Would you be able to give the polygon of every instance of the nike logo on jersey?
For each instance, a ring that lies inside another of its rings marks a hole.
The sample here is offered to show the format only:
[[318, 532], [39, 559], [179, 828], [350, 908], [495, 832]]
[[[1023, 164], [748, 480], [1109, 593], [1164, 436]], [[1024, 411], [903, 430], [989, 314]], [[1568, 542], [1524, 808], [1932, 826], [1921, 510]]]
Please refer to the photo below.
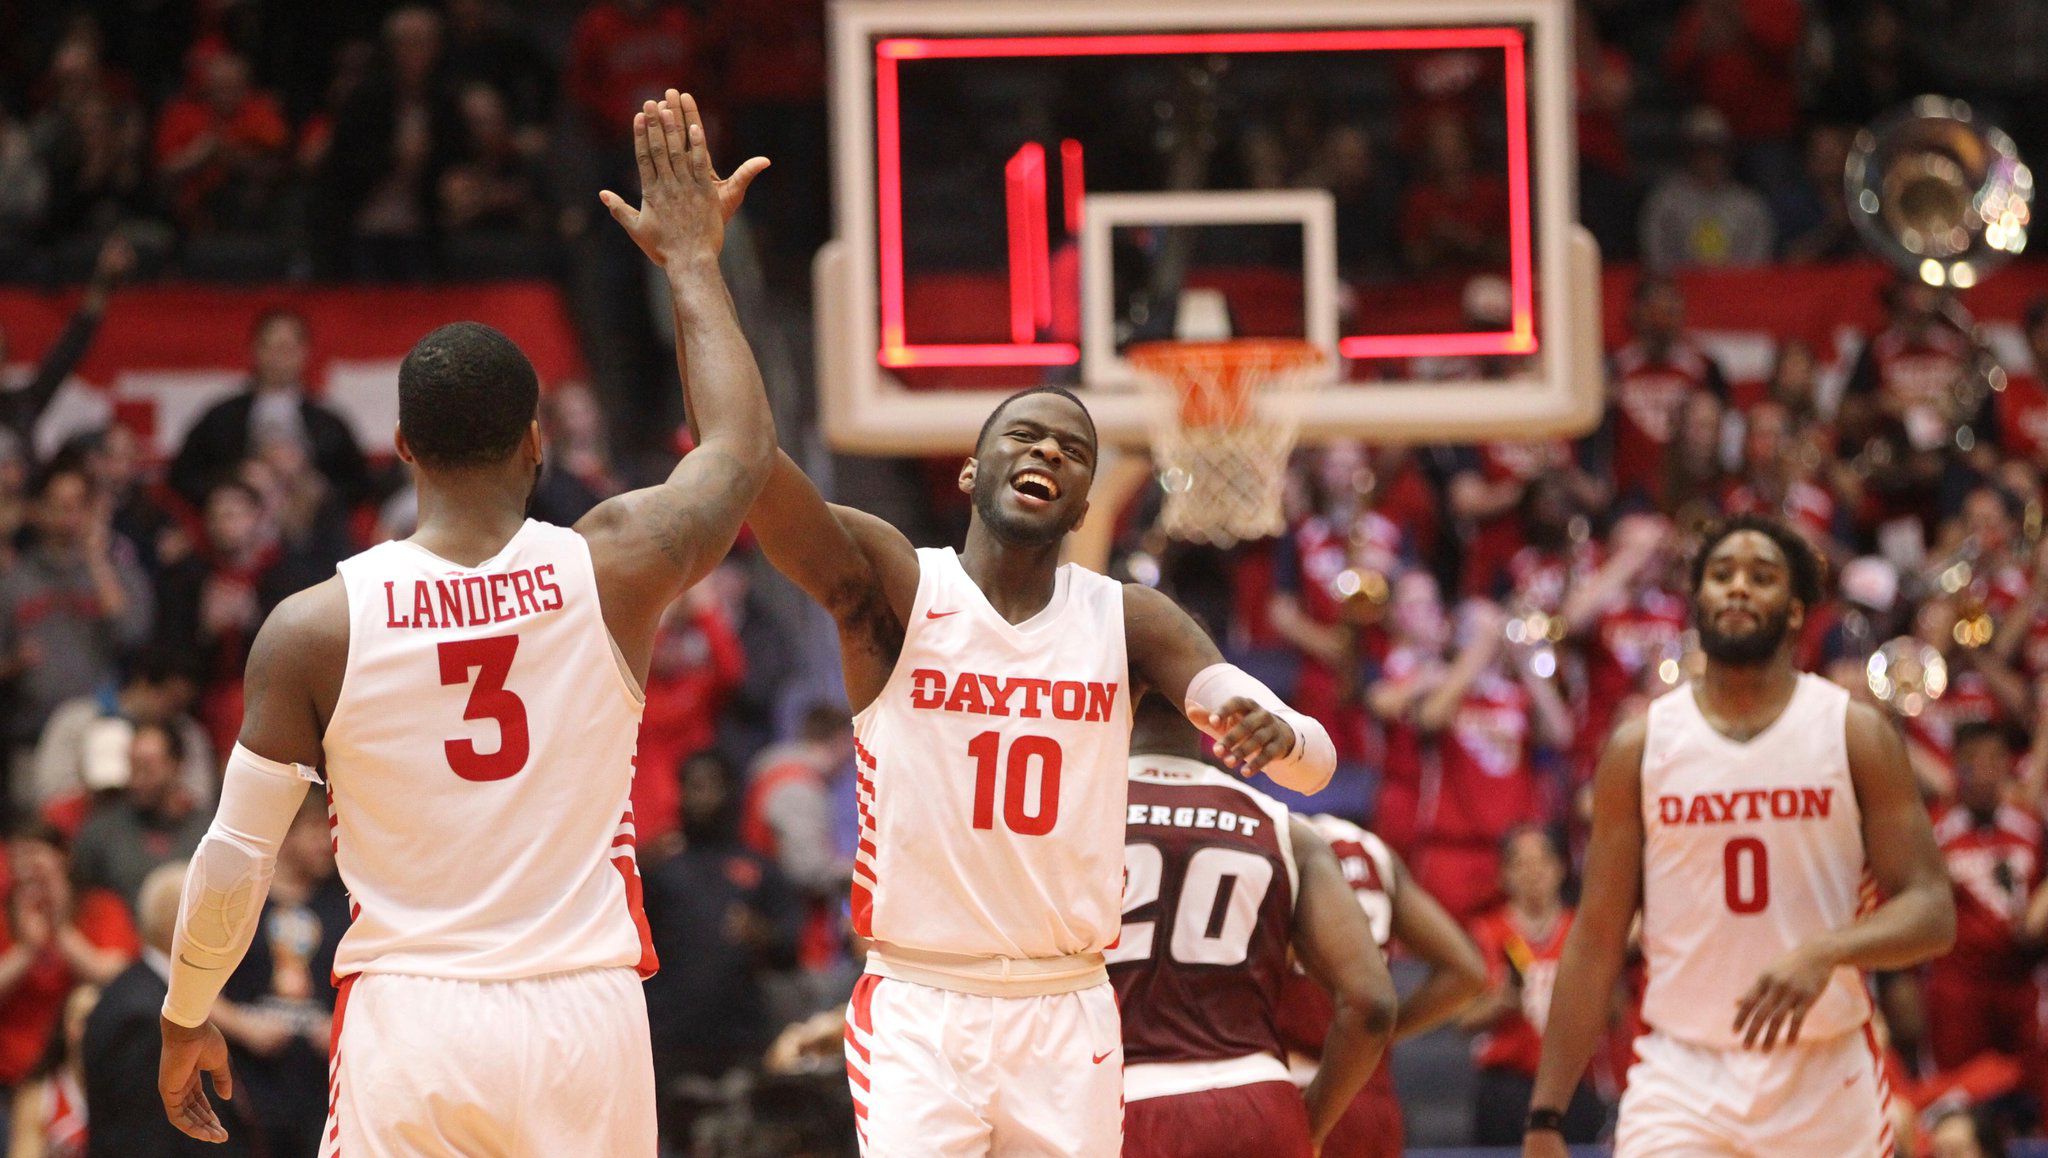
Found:
[[1100, 1054], [1092, 1056], [1092, 1063], [1099, 1065], [1116, 1051], [1112, 1050]]
[[942, 612], [929, 610], [927, 612], [927, 619], [936, 619], [954, 615], [959, 613], [958, 609], [955, 610]]

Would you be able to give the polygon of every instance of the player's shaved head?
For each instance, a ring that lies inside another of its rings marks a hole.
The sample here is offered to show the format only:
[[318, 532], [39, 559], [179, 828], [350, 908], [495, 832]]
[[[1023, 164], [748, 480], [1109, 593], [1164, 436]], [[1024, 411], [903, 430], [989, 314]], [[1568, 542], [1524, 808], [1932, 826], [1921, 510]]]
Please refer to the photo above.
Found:
[[399, 428], [418, 463], [429, 468], [455, 468], [491, 465], [504, 461], [519, 445], [538, 412], [539, 388], [534, 367], [514, 343], [497, 329], [475, 322], [456, 322], [430, 332], [417, 343], [402, 362], [399, 373]]
[[1056, 385], [1042, 385], [1021, 390], [1007, 397], [993, 409], [978, 434], [975, 445], [975, 454], [979, 455], [990, 431], [994, 429], [1004, 412], [1012, 404], [1021, 399], [1040, 394], [1052, 394], [1072, 402], [1080, 412], [1085, 423], [1091, 451], [1099, 445], [1096, 429], [1089, 411], [1080, 398], [1070, 390]]
[[1200, 760], [1203, 756], [1203, 735], [1167, 697], [1155, 691], [1147, 691], [1133, 707], [1133, 723], [1130, 749], [1133, 755], [1146, 754], [1172, 756]]

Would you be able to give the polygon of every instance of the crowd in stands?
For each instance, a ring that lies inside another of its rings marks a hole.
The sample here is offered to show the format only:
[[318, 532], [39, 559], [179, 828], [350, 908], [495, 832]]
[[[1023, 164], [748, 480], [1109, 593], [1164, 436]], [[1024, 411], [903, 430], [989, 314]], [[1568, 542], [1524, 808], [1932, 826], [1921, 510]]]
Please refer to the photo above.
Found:
[[[2003, 391], [1974, 395], [1968, 345], [1939, 319], [1935, 291], [1902, 281], [1836, 390], [1811, 346], [1785, 341], [1761, 389], [1736, 388], [1686, 326], [1684, 294], [1660, 273], [1697, 265], [1832, 261], [1854, 252], [1838, 176], [1853, 128], [1928, 85], [1971, 97], [2022, 140], [2048, 146], [2023, 95], [2048, 72], [2048, 32], [2017, 3], [1926, 24], [1932, 1], [1591, 0], [1576, 29], [1582, 210], [1610, 256], [1642, 261], [1626, 342], [1610, 354], [1606, 424], [1580, 441], [1447, 447], [1327, 445], [1297, 455], [1286, 535], [1224, 553], [1162, 544], [1138, 518], [1117, 552], [1124, 573], [1152, 575], [1215, 626], [1232, 654], [1330, 727], [1345, 768], [1316, 808], [1369, 822], [1483, 946], [1496, 984], [1460, 1023], [1474, 1038], [1474, 1139], [1510, 1142], [1548, 1000], [1546, 957], [1564, 937], [1590, 768], [1608, 732], [1691, 671], [1685, 562], [1704, 518], [1743, 511], [1784, 517], [1830, 560], [1830, 596], [1799, 632], [1799, 663], [1873, 697], [1868, 658], [1890, 639], [1942, 657], [1946, 693], [1893, 698], [1958, 891], [1958, 950], [1926, 970], [1879, 978], [1904, 1154], [1946, 1137], [2037, 1130], [2048, 1091], [2038, 972], [2048, 950], [2042, 807], [2048, 798], [2048, 612], [2048, 301], [2031, 309]], [[708, 93], [724, 157], [762, 151], [779, 162], [748, 208], [774, 292], [801, 303], [803, 261], [825, 230], [822, 3], [676, 4], [653, 0], [522, 6], [451, 0], [444, 5], [0, 5], [0, 280], [86, 282], [75, 319], [0, 402], [0, 806], [11, 819], [0, 865], [0, 1109], [14, 1154], [179, 1153], [154, 1096], [155, 1014], [183, 859], [203, 832], [240, 715], [243, 656], [265, 613], [364, 544], [409, 533], [414, 502], [400, 472], [309, 390], [307, 321], [275, 311], [250, 332], [247, 387], [210, 407], [163, 462], [118, 422], [36, 454], [35, 421], [93, 340], [109, 296], [133, 276], [418, 278], [560, 273], [572, 297], [595, 292], [575, 262], [601, 230], [591, 193], [626, 169], [619, 109], [683, 76]], [[665, 968], [647, 987], [668, 1140], [687, 1153], [835, 1153], [851, 1143], [842, 1070], [759, 1065], [783, 1027], [841, 1002], [857, 967], [843, 911], [854, 833], [852, 739], [843, 704], [794, 697], [798, 627], [771, 610], [762, 562], [744, 549], [672, 608], [654, 652], [634, 797], [651, 927]], [[1255, 184], [1321, 184], [1386, 225], [1382, 249], [1345, 260], [1454, 274], [1498, 261], [1501, 188], [1470, 121], [1486, 72], [1445, 53], [1400, 74], [1408, 115], [1384, 138], [1301, 111], [1239, 142]], [[333, 948], [349, 917], [317, 796], [286, 842], [255, 944], [219, 1010], [238, 1067], [229, 1152], [311, 1155], [324, 1109]], [[614, 448], [619, 392], [565, 383], [546, 395], [536, 517], [567, 524], [638, 475]], [[1625, 1069], [1628, 993], [1621, 993], [1616, 1050], [1573, 1113], [1595, 1131]], [[1430, 377], [1480, 376], [1489, 366], [1447, 359]], [[584, 315], [593, 363], [610, 347]]]

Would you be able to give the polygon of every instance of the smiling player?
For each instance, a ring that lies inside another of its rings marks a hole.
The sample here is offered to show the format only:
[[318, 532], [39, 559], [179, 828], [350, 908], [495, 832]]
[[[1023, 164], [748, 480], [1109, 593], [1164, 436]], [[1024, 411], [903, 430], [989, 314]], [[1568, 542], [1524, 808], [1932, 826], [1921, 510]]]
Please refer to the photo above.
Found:
[[1141, 684], [1161, 692], [1221, 742], [1228, 762], [1306, 792], [1321, 789], [1335, 766], [1328, 734], [1222, 658], [1206, 634], [1165, 595], [1058, 561], [1063, 541], [1086, 515], [1098, 444], [1088, 411], [1071, 393], [1046, 386], [1011, 396], [992, 412], [958, 478], [974, 507], [964, 550], [918, 549], [882, 519], [827, 503], [785, 455], [749, 515], [767, 557], [835, 616], [856, 728], [860, 837], [852, 888], [854, 928], [875, 943], [848, 1012], [847, 1053], [862, 1147], [867, 1155], [1118, 1154], [1121, 1134], [1121, 1031], [1102, 955], [1119, 931], [1131, 703]]
[[1616, 1155], [1891, 1155], [1887, 1089], [1860, 969], [1904, 969], [1946, 951], [1955, 931], [1950, 887], [1898, 733], [1874, 707], [1851, 703], [1846, 690], [1792, 667], [1791, 650], [1806, 612], [1821, 597], [1820, 562], [1801, 538], [1776, 521], [1743, 516], [1708, 534], [1691, 569], [1693, 614], [1707, 662], [1703, 678], [1659, 697], [1644, 720], [1618, 728], [1598, 766], [1583, 898], [1559, 964], [1524, 1146], [1525, 1156], [1562, 1158], [1561, 1116], [1601, 1032], [1639, 900], [1649, 980], [1641, 1014], [1651, 1030], [1639, 1040], [1616, 1136]]

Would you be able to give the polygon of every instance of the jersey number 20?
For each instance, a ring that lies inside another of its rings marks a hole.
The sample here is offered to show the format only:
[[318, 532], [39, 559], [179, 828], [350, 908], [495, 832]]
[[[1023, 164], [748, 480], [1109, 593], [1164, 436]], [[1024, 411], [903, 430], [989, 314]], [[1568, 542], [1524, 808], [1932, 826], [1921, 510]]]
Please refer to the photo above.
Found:
[[[1274, 874], [1271, 860], [1242, 849], [1208, 846], [1196, 849], [1184, 863], [1177, 909], [1170, 917], [1169, 956], [1176, 962], [1189, 965], [1235, 966], [1245, 962], [1261, 908]], [[1159, 900], [1165, 867], [1160, 847], [1133, 842], [1125, 847], [1126, 883], [1123, 908], [1126, 914]], [[1153, 956], [1158, 921], [1125, 921], [1117, 945], [1104, 954], [1108, 963], [1144, 960]]]
[[471, 781], [486, 782], [507, 779], [521, 771], [528, 760], [530, 749], [527, 713], [522, 699], [504, 687], [518, 644], [517, 634], [444, 642], [438, 648], [441, 684], [447, 686], [470, 683], [472, 670], [477, 674], [463, 715], [466, 721], [489, 719], [498, 724], [499, 744], [495, 750], [481, 753], [471, 739], [448, 740], [443, 743], [449, 765], [458, 777]]

